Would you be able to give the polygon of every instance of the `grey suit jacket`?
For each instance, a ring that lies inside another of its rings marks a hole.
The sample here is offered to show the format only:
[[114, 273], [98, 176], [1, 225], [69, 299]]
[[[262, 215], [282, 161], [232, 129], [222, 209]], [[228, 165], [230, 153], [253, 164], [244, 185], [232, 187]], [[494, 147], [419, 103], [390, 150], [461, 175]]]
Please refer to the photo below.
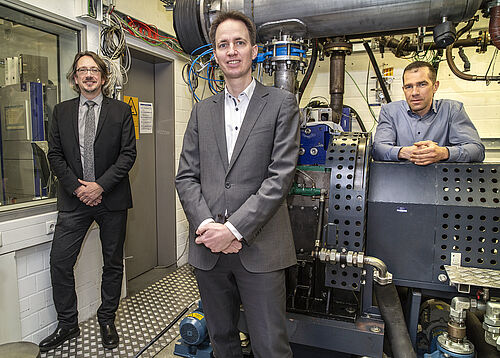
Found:
[[217, 221], [228, 210], [228, 219], [243, 236], [243, 246], [239, 253], [242, 264], [251, 272], [269, 272], [285, 268], [296, 263], [296, 257], [288, 212], [285, 200], [293, 180], [299, 147], [299, 120], [298, 107], [294, 96], [289, 92], [271, 87], [266, 87], [257, 82], [229, 163], [228, 158], [225, 132], [224, 91], [194, 105], [186, 131], [176, 179], [177, 191], [190, 225], [189, 263], [202, 270], [211, 270], [222, 253], [213, 253], [207, 248], [194, 242], [196, 229], [204, 219], [212, 218]]

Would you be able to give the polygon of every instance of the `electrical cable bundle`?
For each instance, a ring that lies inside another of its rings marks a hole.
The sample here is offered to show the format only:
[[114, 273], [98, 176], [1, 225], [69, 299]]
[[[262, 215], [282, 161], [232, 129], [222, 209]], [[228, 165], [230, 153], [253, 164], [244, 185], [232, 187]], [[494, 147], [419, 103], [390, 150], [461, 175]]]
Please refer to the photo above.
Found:
[[155, 46], [165, 45], [168, 49], [178, 54], [182, 54], [183, 52], [180, 46], [178, 41], [175, 37], [171, 36], [166, 36], [160, 35], [158, 30], [155, 25], [147, 24], [139, 20], [131, 18], [130, 16], [127, 16], [128, 22], [123, 19], [118, 17], [122, 27], [126, 29], [131, 35], [136, 37], [142, 40], [150, 45]]
[[[129, 50], [126, 44], [125, 33], [120, 23], [120, 19], [117, 15], [112, 13], [113, 9], [111, 6], [108, 13], [109, 26], [104, 27], [100, 32], [100, 52], [101, 56], [108, 66], [109, 74], [109, 80], [105, 88], [110, 94], [113, 94], [116, 87], [121, 87], [128, 81], [127, 73], [131, 65], [131, 58]], [[123, 60], [123, 65], [121, 64], [121, 60]]]
[[[182, 73], [183, 80], [187, 84], [192, 95], [196, 102], [201, 101], [196, 92], [199, 84], [198, 79], [203, 79], [207, 81], [210, 90], [212, 94], [216, 94], [224, 89], [224, 80], [216, 78], [217, 65], [216, 65], [214, 60], [213, 49], [211, 48], [211, 44], [207, 44], [196, 49], [191, 53], [190, 60], [184, 67]], [[186, 69], [188, 69], [187, 75], [185, 73]], [[204, 77], [201, 73], [206, 74]]]

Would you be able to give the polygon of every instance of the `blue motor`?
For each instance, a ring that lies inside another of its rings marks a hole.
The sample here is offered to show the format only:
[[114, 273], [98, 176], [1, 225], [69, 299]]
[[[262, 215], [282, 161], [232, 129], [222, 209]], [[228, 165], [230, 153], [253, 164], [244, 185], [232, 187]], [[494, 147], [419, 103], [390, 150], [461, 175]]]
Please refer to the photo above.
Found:
[[191, 358], [212, 358], [212, 349], [209, 340], [205, 317], [202, 308], [202, 304], [200, 299], [199, 303], [199, 307], [194, 311], [186, 316], [181, 322], [179, 327], [181, 338], [177, 343], [174, 350], [174, 354], [179, 356]]

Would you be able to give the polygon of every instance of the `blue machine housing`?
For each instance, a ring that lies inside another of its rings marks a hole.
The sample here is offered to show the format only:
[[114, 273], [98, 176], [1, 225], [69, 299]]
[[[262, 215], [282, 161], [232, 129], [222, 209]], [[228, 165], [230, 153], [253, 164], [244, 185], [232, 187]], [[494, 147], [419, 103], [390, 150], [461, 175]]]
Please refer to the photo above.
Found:
[[209, 341], [205, 316], [202, 309], [202, 305], [200, 300], [198, 308], [182, 320], [179, 327], [181, 338], [175, 346], [174, 353], [176, 355], [189, 358], [211, 358], [213, 349], [212, 348]]
[[298, 165], [325, 165], [326, 153], [331, 136], [330, 127], [326, 124], [316, 122], [317, 124], [310, 125], [306, 128], [301, 128], [300, 133], [301, 138], [300, 143], [301, 149], [298, 161]]

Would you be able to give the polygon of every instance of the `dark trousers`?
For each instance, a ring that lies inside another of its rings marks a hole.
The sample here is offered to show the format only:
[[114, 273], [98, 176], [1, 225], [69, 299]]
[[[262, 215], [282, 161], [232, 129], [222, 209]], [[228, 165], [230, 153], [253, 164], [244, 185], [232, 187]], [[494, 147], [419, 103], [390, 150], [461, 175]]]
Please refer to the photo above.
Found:
[[252, 273], [246, 270], [242, 265], [238, 254], [221, 254], [214, 269], [207, 271], [196, 269], [195, 272], [200, 292], [208, 330], [216, 358], [241, 358], [242, 354], [237, 326], [241, 301], [244, 310], [253, 353], [256, 358], [287, 358], [292, 357], [286, 329], [285, 303], [286, 295], [284, 270], [265, 273]]
[[97, 312], [99, 324], [113, 323], [120, 299], [123, 274], [123, 249], [126, 231], [127, 210], [115, 211], [109, 211], [101, 204], [95, 207], [89, 207], [82, 203], [76, 210], [69, 212], [59, 212], [54, 234], [50, 256], [50, 268], [54, 302], [58, 317], [59, 324], [64, 327], [75, 327], [78, 323], [77, 299], [75, 290], [74, 267], [86, 233], [94, 220], [99, 224], [103, 259], [104, 262], [101, 287], [101, 304]]

